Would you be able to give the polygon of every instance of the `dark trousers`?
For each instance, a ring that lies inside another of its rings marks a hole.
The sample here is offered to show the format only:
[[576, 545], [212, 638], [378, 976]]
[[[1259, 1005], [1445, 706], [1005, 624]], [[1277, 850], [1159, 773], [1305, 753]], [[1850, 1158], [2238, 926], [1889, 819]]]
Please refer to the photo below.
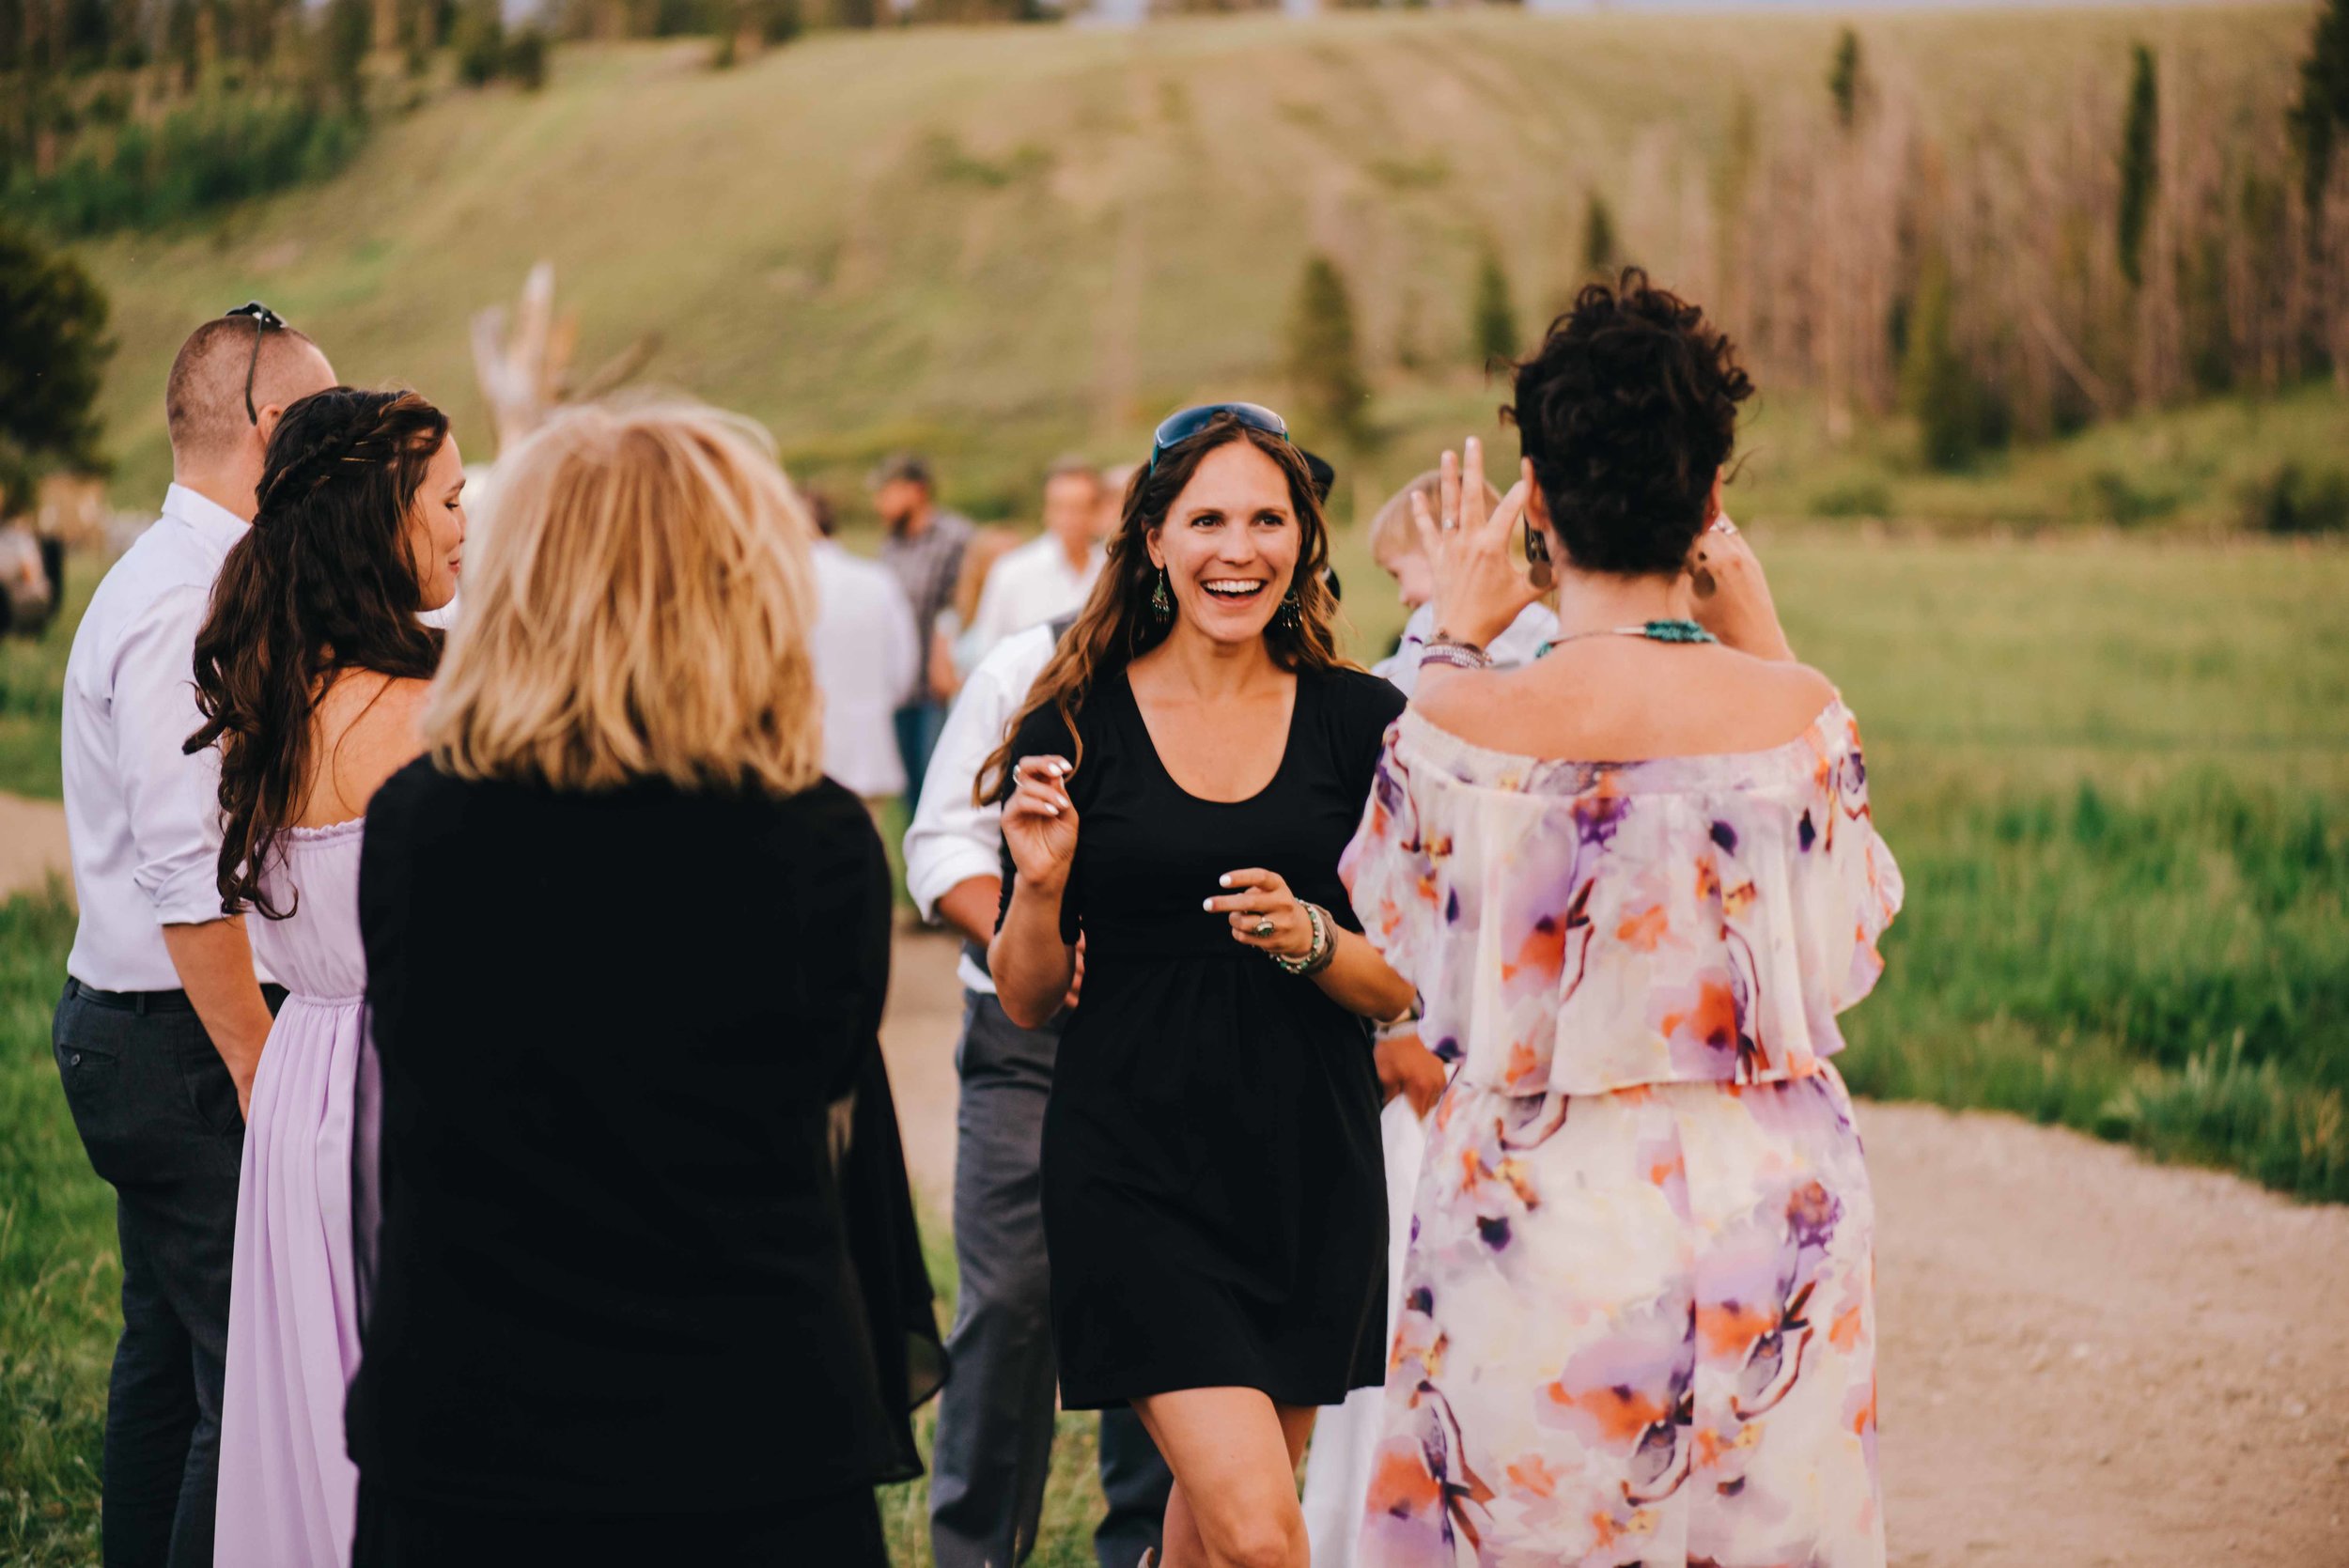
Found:
[[356, 1501], [352, 1568], [523, 1568], [527, 1565], [658, 1564], [703, 1563], [739, 1568], [888, 1568], [889, 1561], [876, 1497], [870, 1487], [857, 1487], [837, 1496], [748, 1512], [597, 1516], [571, 1512], [492, 1513], [406, 1499], [369, 1485], [363, 1475]]
[[[964, 1032], [957, 1051], [961, 1081], [953, 1220], [959, 1281], [957, 1313], [948, 1343], [954, 1373], [941, 1396], [932, 1462], [931, 1534], [937, 1568], [1011, 1568], [1034, 1549], [1054, 1436], [1057, 1379], [1050, 1330], [1048, 1270], [1040, 1208], [1040, 1134], [1058, 1042], [1058, 1030], [1023, 1031], [1009, 1020], [993, 996], [967, 992]], [[1145, 1549], [1159, 1548], [1172, 1477], [1137, 1416], [1122, 1407], [1100, 1416], [1099, 1470], [1109, 1510], [1094, 1542], [1101, 1568], [1134, 1568]]]
[[101, 1544], [105, 1568], [201, 1568], [211, 1563], [224, 1366], [243, 1126], [232, 1079], [185, 999], [141, 1007], [102, 1001], [70, 979], [53, 1021], [53, 1048], [74, 1122], [94, 1168], [117, 1191], [124, 1324], [112, 1366], [102, 1459]]

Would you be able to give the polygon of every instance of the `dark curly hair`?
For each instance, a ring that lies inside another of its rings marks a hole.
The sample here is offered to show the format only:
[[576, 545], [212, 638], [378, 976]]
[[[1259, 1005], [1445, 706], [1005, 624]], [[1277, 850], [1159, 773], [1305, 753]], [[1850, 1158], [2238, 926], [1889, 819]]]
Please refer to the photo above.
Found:
[[1584, 570], [1626, 575], [1676, 573], [1704, 524], [1713, 478], [1733, 452], [1737, 405], [1754, 391], [1728, 336], [1707, 322], [1699, 307], [1651, 283], [1642, 269], [1628, 268], [1614, 284], [1590, 283], [1551, 325], [1538, 352], [1515, 366], [1514, 403], [1501, 415], [1516, 424], [1555, 529], [1573, 566]]
[[421, 624], [422, 590], [407, 531], [408, 518], [431, 459], [450, 432], [447, 416], [414, 393], [365, 392], [336, 386], [288, 406], [268, 444], [253, 525], [227, 553], [195, 644], [195, 688], [204, 724], [184, 744], [190, 753], [217, 743], [222, 751], [219, 796], [225, 829], [217, 878], [226, 913], [256, 908], [268, 919], [287, 918], [264, 890], [264, 871], [305, 807], [315, 705], [339, 672], [361, 668], [397, 678], [429, 678], [439, 663], [443, 634]]

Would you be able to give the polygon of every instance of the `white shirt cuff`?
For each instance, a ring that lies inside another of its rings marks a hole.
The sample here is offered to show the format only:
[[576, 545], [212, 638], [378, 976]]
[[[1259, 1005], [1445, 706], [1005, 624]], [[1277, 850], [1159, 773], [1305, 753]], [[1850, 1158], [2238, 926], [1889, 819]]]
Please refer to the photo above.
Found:
[[175, 871], [148, 892], [159, 925], [209, 924], [226, 918], [218, 883], [217, 868], [212, 862]]
[[959, 841], [934, 846], [908, 860], [908, 891], [925, 922], [937, 923], [937, 901], [960, 883], [977, 877], [996, 877], [1002, 876], [1001, 859], [968, 842]]

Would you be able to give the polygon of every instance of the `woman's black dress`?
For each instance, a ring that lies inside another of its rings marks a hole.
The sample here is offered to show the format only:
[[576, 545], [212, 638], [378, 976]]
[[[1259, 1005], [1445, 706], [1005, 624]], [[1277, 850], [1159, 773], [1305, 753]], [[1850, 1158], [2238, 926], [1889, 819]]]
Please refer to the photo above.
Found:
[[[1252, 799], [1224, 804], [1186, 794], [1162, 766], [1123, 673], [1100, 683], [1078, 717], [1084, 747], [1069, 786], [1080, 835], [1064, 905], [1064, 936], [1086, 938], [1084, 988], [1062, 1039], [1043, 1135], [1042, 1194], [1063, 1402], [1081, 1410], [1187, 1388], [1250, 1386], [1288, 1405], [1328, 1405], [1383, 1379], [1387, 1234], [1377, 1088], [1368, 1024], [1231, 936], [1227, 916], [1203, 910], [1226, 871], [1269, 868], [1351, 931], [1361, 929], [1336, 871], [1366, 800], [1383, 734], [1406, 702], [1387, 682], [1360, 671], [1300, 672], [1285, 754], [1274, 781]], [[1079, 756], [1066, 727], [1049, 708], [1021, 726], [1013, 754]], [[1005, 855], [1005, 901], [1016, 876]]]

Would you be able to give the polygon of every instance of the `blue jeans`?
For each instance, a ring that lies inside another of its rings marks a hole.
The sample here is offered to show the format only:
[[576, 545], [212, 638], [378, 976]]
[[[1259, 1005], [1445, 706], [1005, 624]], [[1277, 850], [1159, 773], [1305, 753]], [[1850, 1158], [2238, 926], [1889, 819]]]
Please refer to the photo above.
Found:
[[918, 802], [929, 760], [942, 729], [947, 713], [946, 706], [926, 700], [895, 709], [893, 717], [895, 738], [908, 779], [904, 801], [909, 816]]

